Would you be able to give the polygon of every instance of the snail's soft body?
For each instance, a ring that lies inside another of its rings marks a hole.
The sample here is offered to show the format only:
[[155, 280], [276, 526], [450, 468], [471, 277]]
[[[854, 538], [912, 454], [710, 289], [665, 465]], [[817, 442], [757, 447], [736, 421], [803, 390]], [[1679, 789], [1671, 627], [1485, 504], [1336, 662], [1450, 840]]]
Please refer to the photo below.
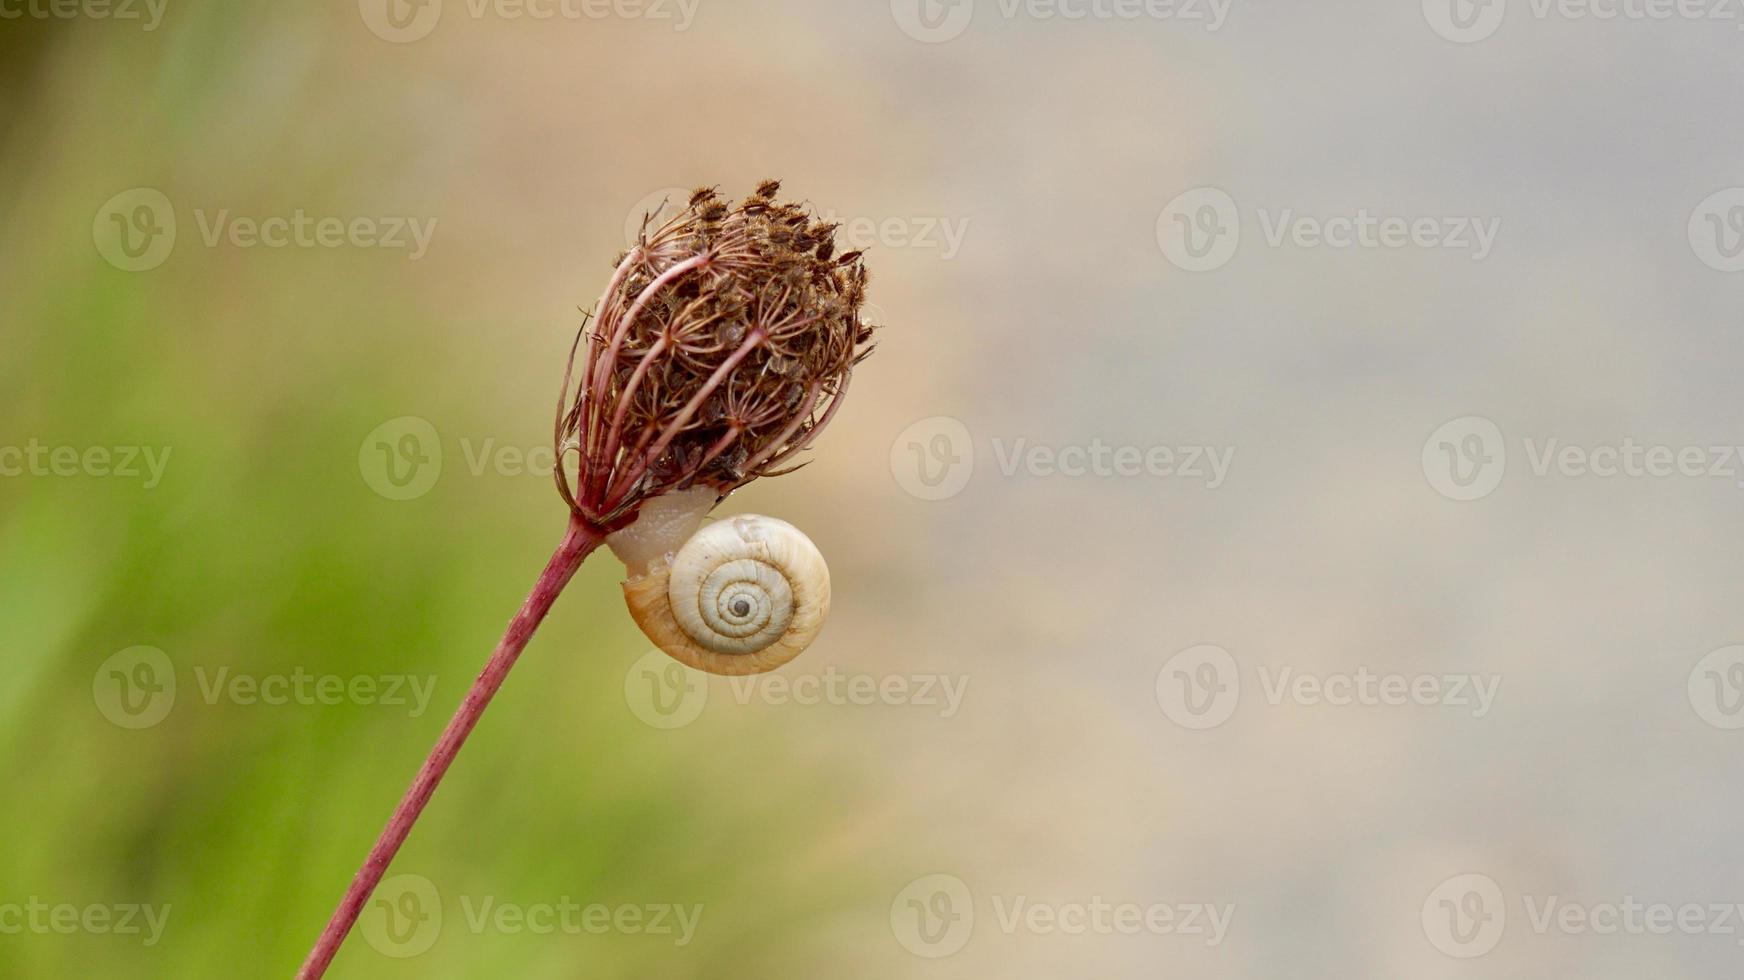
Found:
[[712, 492], [687, 491], [664, 498], [645, 510], [631, 526], [610, 538], [611, 547], [625, 562], [629, 575], [624, 584], [625, 599], [638, 626], [659, 648], [690, 667], [719, 675], [746, 675], [770, 671], [792, 660], [816, 638], [827, 617], [831, 596], [828, 568], [814, 543], [786, 521], [759, 515], [738, 515], [702, 526], [701, 519], [714, 502]]

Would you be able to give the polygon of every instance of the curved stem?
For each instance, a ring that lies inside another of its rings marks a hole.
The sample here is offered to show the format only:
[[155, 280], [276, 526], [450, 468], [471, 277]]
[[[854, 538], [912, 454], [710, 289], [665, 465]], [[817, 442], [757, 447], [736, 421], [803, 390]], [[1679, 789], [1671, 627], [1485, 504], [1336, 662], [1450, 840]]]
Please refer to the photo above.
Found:
[[572, 515], [567, 533], [485, 666], [402, 798], [297, 976], [299, 980], [317, 980], [322, 977], [394, 857], [474, 727], [556, 599], [588, 555], [604, 542], [606, 531]]

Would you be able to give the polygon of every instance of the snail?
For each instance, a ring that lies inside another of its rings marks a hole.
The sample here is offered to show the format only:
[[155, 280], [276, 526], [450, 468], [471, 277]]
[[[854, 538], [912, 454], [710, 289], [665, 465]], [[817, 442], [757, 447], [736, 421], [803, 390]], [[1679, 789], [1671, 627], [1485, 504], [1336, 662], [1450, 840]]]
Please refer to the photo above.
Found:
[[632, 525], [607, 537], [608, 546], [625, 562], [628, 575], [623, 588], [628, 609], [645, 635], [661, 650], [687, 666], [717, 675], [746, 675], [771, 671], [794, 659], [818, 636], [828, 615], [831, 593], [828, 569], [818, 548], [804, 533], [783, 520], [756, 514], [735, 515], [703, 526], [702, 518], [718, 499], [711, 489], [692, 489], [649, 500]]

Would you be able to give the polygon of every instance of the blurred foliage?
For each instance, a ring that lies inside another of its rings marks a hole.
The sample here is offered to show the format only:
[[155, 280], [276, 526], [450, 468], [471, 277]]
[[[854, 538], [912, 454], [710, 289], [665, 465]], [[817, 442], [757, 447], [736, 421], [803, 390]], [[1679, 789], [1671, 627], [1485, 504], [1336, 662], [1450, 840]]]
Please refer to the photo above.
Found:
[[[7, 204], [0, 232], [0, 446], [159, 446], [172, 454], [161, 486], [120, 478], [31, 476], [0, 479], [0, 741], [8, 806], [0, 824], [0, 903], [169, 906], [162, 941], [93, 932], [0, 934], [0, 977], [247, 977], [291, 975], [419, 763], [560, 535], [564, 515], [548, 480], [525, 477], [448, 478], [415, 502], [387, 501], [359, 478], [358, 445], [383, 420], [417, 413], [443, 430], [535, 446], [549, 433], [546, 410], [493, 403], [490, 392], [526, 388], [528, 406], [549, 402], [573, 311], [552, 310], [548, 361], [506, 380], [478, 361], [480, 323], [417, 288], [394, 257], [357, 251], [201, 249], [190, 215], [181, 213], [183, 243], [161, 268], [133, 274], [106, 265], [92, 246], [92, 216], [109, 195], [139, 185], [261, 214], [284, 209], [286, 185], [313, 199], [369, 199], [405, 138], [346, 143], [373, 123], [346, 110], [348, 79], [250, 69], [297, 14], [268, 5], [175, 4], [155, 37], [107, 22], [0, 24], [0, 164]], [[854, 809], [858, 789], [837, 762], [792, 747], [775, 726], [713, 710], [682, 731], [655, 731], [625, 707], [625, 669], [646, 648], [619, 605], [616, 564], [601, 554], [582, 571], [477, 731], [391, 872], [426, 876], [443, 896], [445, 925], [432, 950], [406, 960], [384, 956], [354, 932], [331, 977], [676, 977], [849, 975], [820, 939], [843, 909], [869, 901], [833, 828]], [[694, 943], [640, 934], [532, 935], [470, 928], [466, 912], [488, 896], [500, 903], [682, 903], [705, 907]], [[435, 676], [428, 712], [371, 704], [270, 706], [207, 698], [205, 688], [220, 669], [252, 675]], [[165, 650], [178, 676], [177, 702], [163, 723], [136, 732], [111, 723], [94, 705], [99, 664], [135, 644]]]

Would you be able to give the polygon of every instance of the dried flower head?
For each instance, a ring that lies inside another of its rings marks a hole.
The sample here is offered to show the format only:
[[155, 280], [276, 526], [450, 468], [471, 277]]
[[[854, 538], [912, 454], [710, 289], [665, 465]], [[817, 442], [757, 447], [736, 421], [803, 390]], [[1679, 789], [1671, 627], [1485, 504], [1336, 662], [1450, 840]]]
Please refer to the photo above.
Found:
[[578, 369], [573, 350], [559, 402], [555, 431], [558, 489], [574, 512], [601, 527], [620, 526], [649, 497], [700, 485], [722, 496], [760, 476], [777, 475], [815, 438], [839, 408], [855, 364], [870, 354], [872, 329], [860, 319], [868, 277], [861, 253], [834, 255], [834, 226], [818, 221], [800, 204], [777, 202], [779, 181], [766, 181], [746, 200], [732, 207], [711, 188], [697, 189], [682, 212], [653, 231], [645, 217], [639, 241], [620, 259], [595, 313], [576, 340], [587, 339], [572, 400], [569, 381]]

